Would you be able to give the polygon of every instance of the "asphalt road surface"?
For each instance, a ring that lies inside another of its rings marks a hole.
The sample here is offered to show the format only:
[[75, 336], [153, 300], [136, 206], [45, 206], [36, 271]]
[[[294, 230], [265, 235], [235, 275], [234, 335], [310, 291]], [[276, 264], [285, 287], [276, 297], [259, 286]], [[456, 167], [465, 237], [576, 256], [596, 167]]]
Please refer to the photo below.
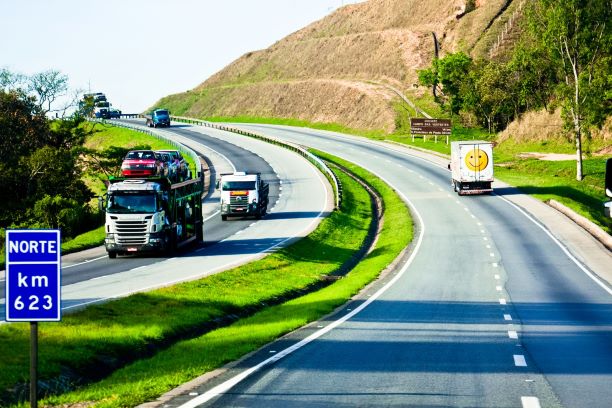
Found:
[[[334, 407], [376, 406], [421, 407], [609, 407], [612, 403], [612, 288], [596, 274], [612, 265], [612, 257], [592, 242], [579, 249], [563, 241], [565, 224], [561, 217], [550, 229], [529, 216], [529, 212], [548, 214], [539, 202], [523, 196], [514, 189], [496, 185], [495, 195], [457, 197], [451, 187], [446, 162], [392, 145], [384, 145], [358, 138], [348, 138], [329, 132], [265, 125], [238, 125], [245, 128], [326, 151], [356, 163], [385, 179], [409, 202], [417, 225], [413, 254], [389, 276], [339, 313], [273, 344], [215, 378], [163, 402], [163, 406]], [[592, 251], [586, 259], [580, 255]]]

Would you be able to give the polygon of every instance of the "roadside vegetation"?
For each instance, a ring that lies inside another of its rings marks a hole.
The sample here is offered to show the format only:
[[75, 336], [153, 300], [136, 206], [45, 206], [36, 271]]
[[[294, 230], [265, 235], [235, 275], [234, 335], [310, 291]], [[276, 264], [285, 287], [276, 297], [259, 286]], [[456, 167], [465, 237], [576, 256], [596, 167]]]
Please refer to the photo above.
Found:
[[[366, 239], [373, 215], [370, 196], [362, 186], [342, 172], [336, 172], [343, 186], [342, 207], [323, 220], [313, 233], [293, 244], [258, 261], [206, 278], [124, 298], [66, 315], [60, 323], [40, 323], [40, 372], [50, 395], [40, 405], [54, 406], [84, 402], [101, 407], [118, 407], [133, 406], [150, 400], [186, 381], [236, 359], [289, 332], [330, 312], [347, 301], [395, 259], [412, 238], [412, 224], [407, 207], [392, 189], [374, 176], [352, 164], [326, 156], [347, 168], [374, 188], [383, 200], [384, 214], [381, 231], [374, 248], [357, 266], [339, 279], [328, 279], [352, 259]], [[27, 397], [26, 379], [28, 367], [28, 326], [18, 323], [0, 326], [0, 345], [13, 352], [0, 362], [0, 389], [4, 390], [0, 405], [9, 405], [16, 396], [22, 400]]]

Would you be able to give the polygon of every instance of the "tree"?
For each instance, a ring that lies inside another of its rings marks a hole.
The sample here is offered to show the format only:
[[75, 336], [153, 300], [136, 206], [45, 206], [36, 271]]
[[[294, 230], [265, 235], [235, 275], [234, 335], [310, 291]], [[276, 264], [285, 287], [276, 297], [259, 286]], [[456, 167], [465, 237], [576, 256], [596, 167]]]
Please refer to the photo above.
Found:
[[459, 113], [462, 103], [461, 88], [467, 77], [473, 60], [463, 52], [453, 54], [449, 54], [442, 58], [433, 61], [432, 67], [418, 72], [420, 84], [427, 86], [436, 86], [441, 83], [443, 95], [436, 97], [436, 101], [444, 109], [448, 111], [451, 115]]
[[562, 80], [557, 88], [556, 93], [562, 104], [565, 120], [573, 129], [576, 146], [577, 166], [576, 177], [579, 181], [583, 179], [582, 158], [582, 136], [592, 125], [599, 126], [611, 112], [610, 99], [605, 97], [610, 93], [610, 54], [612, 43], [612, 0], [535, 0], [527, 15], [531, 34], [538, 40], [540, 46], [547, 51]]
[[472, 112], [490, 133], [498, 130], [502, 125], [506, 125], [514, 116], [514, 95], [513, 91], [514, 81], [507, 65], [491, 61], [478, 60], [474, 63], [461, 87], [460, 91], [462, 102], [461, 110]]
[[57, 70], [48, 70], [46, 71], [35, 74], [28, 78], [28, 91], [34, 93], [37, 97], [39, 106], [46, 113], [52, 111], [51, 107], [52, 103], [56, 101], [58, 97], [65, 95], [68, 90], [68, 77]]
[[5, 91], [15, 90], [22, 87], [25, 83], [26, 77], [21, 74], [15, 73], [3, 67], [0, 71], [0, 90], [7, 90]]
[[[71, 200], [54, 200], [55, 205], [67, 205], [64, 212], [62, 207], [57, 210], [55, 226], [71, 224], [71, 232], [76, 230], [79, 222], [74, 219], [87, 215], [84, 205], [91, 199], [92, 193], [81, 180], [83, 168], [81, 161], [81, 149], [86, 133], [80, 123], [84, 120], [77, 116], [57, 121], [49, 122], [44, 113], [33, 97], [28, 96], [20, 89], [7, 92], [0, 89], [0, 159], [0, 227], [19, 225], [26, 227], [37, 224], [42, 218], [35, 210], [35, 204], [46, 197], [65, 197]], [[81, 219], [80, 226], [86, 225]]]
[[22, 156], [28, 155], [35, 150], [43, 146], [50, 132], [49, 124], [44, 114], [32, 97], [28, 97], [22, 90], [15, 90], [7, 92], [0, 90], [0, 136], [0, 162], [10, 164], [14, 166]]

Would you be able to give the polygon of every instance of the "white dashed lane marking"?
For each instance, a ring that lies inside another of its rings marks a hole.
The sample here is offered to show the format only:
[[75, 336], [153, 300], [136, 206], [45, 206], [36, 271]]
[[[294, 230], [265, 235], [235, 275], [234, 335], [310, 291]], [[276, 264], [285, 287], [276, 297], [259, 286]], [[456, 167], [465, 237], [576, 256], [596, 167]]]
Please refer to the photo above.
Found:
[[513, 355], [514, 361], [515, 366], [520, 367], [526, 367], [527, 365], [524, 355]]
[[541, 408], [541, 406], [538, 398], [537, 397], [529, 396], [522, 396], [521, 399], [522, 407], [525, 408]]

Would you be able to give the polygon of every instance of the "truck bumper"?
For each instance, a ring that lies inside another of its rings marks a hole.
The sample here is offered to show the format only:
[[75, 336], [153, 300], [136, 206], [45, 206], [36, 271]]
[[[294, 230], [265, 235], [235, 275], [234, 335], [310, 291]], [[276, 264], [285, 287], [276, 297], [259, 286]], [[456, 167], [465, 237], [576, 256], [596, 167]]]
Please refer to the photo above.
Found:
[[105, 247], [107, 252], [112, 252], [120, 254], [138, 253], [145, 252], [159, 252], [166, 249], [166, 242], [161, 234], [151, 234], [147, 244], [129, 244], [117, 243], [113, 237], [106, 236], [105, 241]]
[[221, 215], [227, 215], [231, 216], [233, 215], [237, 216], [244, 215], [257, 215], [259, 212], [257, 205], [250, 204], [243, 206], [237, 206], [223, 205], [221, 208]]
[[492, 182], [458, 182], [457, 180], [456, 184], [457, 188], [456, 192], [460, 195], [473, 195], [493, 193]]

